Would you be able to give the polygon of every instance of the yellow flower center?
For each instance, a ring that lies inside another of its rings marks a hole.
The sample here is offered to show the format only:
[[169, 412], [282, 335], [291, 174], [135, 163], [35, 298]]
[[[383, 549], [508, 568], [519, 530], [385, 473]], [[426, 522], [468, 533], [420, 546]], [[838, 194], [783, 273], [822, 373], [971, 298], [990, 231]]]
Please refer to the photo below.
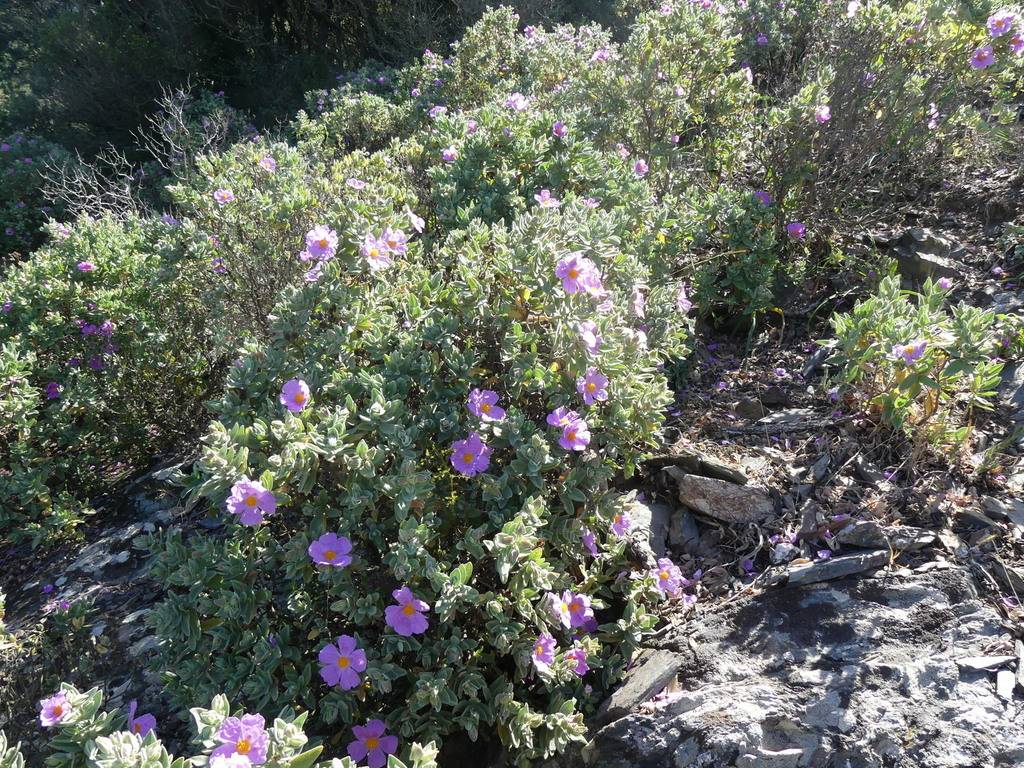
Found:
[[571, 268], [568, 272], [568, 277], [572, 279], [576, 279], [579, 275], [579, 270], [575, 268]]
[[329, 561], [333, 561], [335, 558], [337, 553], [333, 550], [326, 550], [324, 553], [324, 558]]
[[573, 613], [578, 613], [582, 608], [581, 604], [576, 603], [568, 604], [568, 610]]
[[63, 709], [62, 705], [58, 704], [53, 707], [53, 714], [58, 717], [63, 714]]
[[380, 743], [379, 738], [373, 736], [369, 736], [365, 741], [365, 745], [367, 749], [371, 751], [377, 749]]
[[904, 350], [905, 354], [911, 355], [914, 354], [915, 350], [913, 345], [905, 345]]
[[337, 663], [338, 668], [344, 669], [349, 668], [350, 664], [348, 657], [342, 656], [338, 658]]
[[325, 249], [328, 247], [328, 241], [325, 239], [320, 239], [318, 242], [319, 247]]
[[300, 391], [295, 394], [294, 399], [295, 403], [300, 405], [304, 404], [306, 400], [306, 396]]
[[247, 755], [250, 751], [252, 746], [249, 740], [245, 739], [240, 739], [236, 744], [236, 752], [243, 755]]
[[245, 502], [246, 506], [251, 508], [257, 505], [258, 501], [255, 495], [251, 494], [246, 497]]
[[544, 648], [542, 644], [538, 642], [535, 646], [535, 655], [540, 655], [544, 652]]
[[492, 406], [489, 404], [485, 403], [481, 405], [481, 410], [485, 413], [490, 413]]
[[576, 441], [577, 433], [575, 429], [570, 429], [566, 431], [566, 436], [569, 441]]
[[411, 604], [407, 604], [402, 607], [402, 613], [407, 616], [412, 616], [415, 612], [415, 607]]
[[474, 459], [474, 454], [468, 452], [463, 454], [463, 459], [464, 463], [471, 464]]
[[133, 730], [136, 734], [141, 733], [141, 727], [142, 726], [137, 723], [133, 725]]
[[387, 243], [390, 248], [395, 248], [398, 246], [398, 242], [397, 238], [387, 238]]
[[379, 256], [379, 250], [375, 247], [369, 250], [369, 257], [372, 259], [377, 259]]
[[596, 389], [596, 384], [593, 382], [589, 382], [586, 384], [586, 388], [588, 392], [594, 392]]
[[666, 571], [661, 571], [659, 574], [660, 579], [663, 580], [668, 580], [669, 578], [669, 573]]

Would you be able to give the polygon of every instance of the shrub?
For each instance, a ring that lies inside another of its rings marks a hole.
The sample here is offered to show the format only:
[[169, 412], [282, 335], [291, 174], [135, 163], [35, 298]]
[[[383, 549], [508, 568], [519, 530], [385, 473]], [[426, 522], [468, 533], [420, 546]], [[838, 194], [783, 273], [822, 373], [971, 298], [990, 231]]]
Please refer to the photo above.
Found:
[[943, 284], [927, 281], [921, 294], [900, 290], [898, 276], [883, 278], [875, 295], [857, 303], [851, 313], [834, 315], [832, 322], [837, 339], [834, 361], [841, 367], [834, 380], [845, 394], [862, 405], [884, 425], [907, 433], [919, 452], [930, 446], [956, 447], [967, 442], [972, 418], [977, 409], [990, 409], [1003, 365], [997, 358], [1001, 344], [995, 329], [996, 314], [963, 303], [947, 309], [944, 305], [948, 289]]
[[17, 254], [26, 255], [43, 241], [41, 227], [48, 218], [60, 218], [62, 207], [49, 205], [42, 195], [43, 179], [40, 170], [48, 163], [56, 165], [70, 164], [70, 157], [66, 151], [57, 145], [38, 138], [27, 137], [19, 133], [0, 138], [0, 279]]
[[[194, 492], [220, 503], [246, 477], [260, 480], [277, 505], [263, 526], [230, 527], [226, 536], [159, 539], [155, 574], [170, 590], [155, 616], [169, 688], [180, 702], [221, 688], [259, 708], [290, 701], [315, 709], [318, 728], [380, 716], [402, 738], [439, 739], [461, 731], [473, 738], [495, 726], [504, 745], [524, 759], [553, 754], [584, 732], [580, 713], [596, 702], [584, 683], [603, 691], [618, 678], [642, 631], [652, 625], [646, 607], [659, 592], [631, 556], [615, 517], [629, 505], [608, 487], [618, 472], [630, 473], [655, 440], [670, 395], [659, 363], [682, 352], [688, 327], [676, 307], [677, 285], [648, 283], [649, 267], [621, 248], [620, 217], [576, 204], [524, 214], [506, 226], [475, 224], [451, 233], [439, 250], [398, 256], [391, 272], [366, 273], [364, 266], [335, 258], [319, 283], [290, 290], [275, 311], [269, 347], [251, 346], [233, 371], [191, 482]], [[353, 638], [369, 659], [356, 691], [321, 685], [316, 654], [342, 634]], [[408, 637], [388, 629], [383, 618], [393, 591], [404, 585], [428, 604], [426, 633]], [[596, 263], [607, 294], [598, 300], [582, 293], [566, 294], [555, 275], [556, 263], [574, 252]], [[573, 590], [597, 612], [591, 632], [573, 638], [547, 610], [548, 593]], [[329, 532], [350, 539], [352, 563], [345, 569], [318, 566], [306, 551]], [[486, 471], [471, 477], [454, 445], [478, 432], [491, 453]], [[489, 423], [466, 410], [474, 388], [496, 391], [506, 418]], [[581, 412], [587, 423], [574, 426], [578, 450], [566, 450], [563, 429], [544, 424], [549, 412], [562, 406]], [[608, 399], [585, 407], [577, 390], [591, 368], [610, 379]], [[532, 648], [546, 631], [560, 638], [551, 666], [531, 663]], [[308, 383], [309, 398], [285, 411], [277, 400], [291, 378]], [[594, 321], [600, 349], [590, 356], [577, 324]], [[584, 680], [575, 670], [577, 652], [595, 671]], [[588, 555], [589, 529], [604, 551]]]
[[81, 220], [73, 228], [54, 230], [59, 238], [0, 282], [0, 338], [5, 401], [13, 404], [0, 415], [0, 433], [12, 439], [0, 442], [0, 533], [16, 541], [29, 539], [36, 543], [51, 535], [67, 533], [85, 514], [90, 498], [188, 435], [202, 411], [201, 401], [216, 389], [217, 358], [208, 353], [204, 311], [176, 278], [183, 267], [183, 249], [167, 236], [173, 229], [157, 221]]

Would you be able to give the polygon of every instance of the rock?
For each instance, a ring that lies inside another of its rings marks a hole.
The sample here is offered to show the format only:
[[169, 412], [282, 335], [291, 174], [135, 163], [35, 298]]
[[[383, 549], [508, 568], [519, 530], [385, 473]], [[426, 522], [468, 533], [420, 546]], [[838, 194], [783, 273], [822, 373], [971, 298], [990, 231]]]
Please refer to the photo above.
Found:
[[734, 403], [733, 410], [735, 415], [741, 418], [753, 420], [761, 419], [767, 412], [759, 400], [753, 398], [745, 397]]
[[883, 566], [890, 561], [890, 552], [879, 550], [861, 554], [857, 554], [835, 557], [822, 561], [793, 567], [786, 575], [786, 583], [792, 586], [798, 586], [833, 580]]
[[1015, 660], [1016, 656], [970, 656], [956, 659], [959, 667], [975, 670], [992, 670], [1003, 666]]
[[981, 499], [981, 505], [983, 510], [993, 516], [997, 516], [1010, 521], [1016, 525], [1024, 527], [1024, 502], [1017, 499], [1012, 499], [1002, 500], [989, 496], [983, 496]]
[[665, 556], [670, 524], [673, 514], [672, 508], [661, 502], [646, 503], [635, 499], [631, 506], [630, 516], [634, 523], [634, 529], [637, 534], [646, 538], [652, 552], [656, 558]]
[[916, 550], [933, 543], [937, 538], [933, 532], [909, 526], [891, 526], [883, 527], [874, 521], [856, 521], [840, 529], [836, 534], [836, 539], [839, 543], [864, 548], [891, 548], [895, 550]]
[[679, 669], [671, 662], [680, 689], [654, 703], [643, 699], [619, 719], [596, 726], [582, 755], [586, 765], [604, 768], [722, 768], [730, 766], [795, 766], [799, 768], [874, 768], [924, 766], [931, 768], [992, 768], [1019, 765], [1024, 758], [1024, 731], [997, 693], [991, 673], [958, 667], [957, 659], [967, 655], [982, 656], [986, 648], [1006, 641], [999, 613], [977, 597], [969, 573], [958, 567], [928, 573], [854, 578], [814, 586], [770, 591], [741, 599], [658, 641], [694, 650]]
[[798, 425], [802, 422], [815, 416], [813, 409], [805, 408], [794, 408], [785, 410], [770, 414], [756, 421], [758, 425], [777, 426], [793, 426]]
[[770, 557], [772, 565], [781, 565], [789, 562], [796, 558], [800, 553], [800, 549], [791, 543], [785, 542], [781, 542], [773, 547]]
[[676, 652], [667, 650], [649, 650], [640, 655], [634, 664], [625, 675], [621, 685], [601, 706], [594, 719], [595, 724], [609, 723], [627, 714], [641, 704], [647, 702], [664, 689], [675, 677], [677, 671], [687, 662], [688, 657]]
[[763, 391], [760, 395], [760, 401], [762, 405], [771, 407], [788, 406], [790, 403], [790, 394], [777, 385], [772, 385]]
[[926, 228], [910, 228], [891, 244], [896, 256], [899, 273], [904, 280], [915, 285], [920, 285], [929, 277], [936, 279], [943, 277], [954, 278], [961, 276], [966, 268], [957, 262], [965, 252], [962, 246], [947, 238], [937, 235]]
[[996, 690], [999, 697], [1006, 701], [1010, 701], [1013, 696], [1013, 690], [1015, 686], [1015, 676], [1013, 672], [1009, 670], [1004, 669], [997, 672], [996, 679]]
[[741, 525], [765, 520], [774, 513], [774, 504], [764, 490], [751, 486], [741, 486], [716, 479], [687, 474], [678, 478], [678, 498], [685, 506], [694, 511], [728, 523]]
[[815, 351], [807, 360], [804, 364], [801, 370], [802, 379], [805, 381], [809, 380], [812, 375], [818, 371], [833, 352], [832, 346], [822, 346]]
[[702, 548], [700, 538], [700, 531], [692, 514], [687, 509], [680, 509], [673, 515], [669, 530], [669, 544], [674, 549], [695, 556], [700, 556]]
[[1024, 408], [1024, 363], [1006, 364], [1002, 370], [1000, 384], [997, 391], [998, 401], [1009, 408], [1016, 409]]
[[677, 481], [682, 475], [689, 474], [701, 475], [742, 485], [747, 484], [747, 476], [739, 466], [718, 460], [701, 453], [695, 451], [679, 456], [673, 465], [665, 466], [663, 471]]

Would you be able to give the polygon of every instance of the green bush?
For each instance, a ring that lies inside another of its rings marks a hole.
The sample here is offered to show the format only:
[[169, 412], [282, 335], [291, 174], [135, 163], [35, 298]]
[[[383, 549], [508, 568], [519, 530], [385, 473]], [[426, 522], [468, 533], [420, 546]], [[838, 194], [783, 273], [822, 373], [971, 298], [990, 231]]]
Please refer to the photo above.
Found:
[[70, 154], [56, 144], [17, 133], [0, 139], [0, 279], [3, 275], [9, 262], [13, 262], [17, 255], [26, 255], [43, 241], [42, 225], [46, 220], [61, 218], [62, 206], [49, 204], [42, 195], [43, 179], [41, 173], [47, 164], [58, 166], [71, 163]]

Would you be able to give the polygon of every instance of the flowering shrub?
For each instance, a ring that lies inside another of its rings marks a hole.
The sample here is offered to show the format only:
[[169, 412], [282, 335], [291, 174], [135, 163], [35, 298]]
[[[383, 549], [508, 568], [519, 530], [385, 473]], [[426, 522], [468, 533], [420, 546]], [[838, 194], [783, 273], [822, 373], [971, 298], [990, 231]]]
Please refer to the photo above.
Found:
[[841, 366], [835, 382], [851, 397], [860, 402], [888, 426], [907, 431], [920, 446], [963, 444], [970, 434], [971, 417], [976, 409], [989, 409], [1001, 376], [1002, 363], [996, 359], [1000, 349], [994, 313], [963, 304], [948, 308], [944, 306], [949, 287], [948, 281], [926, 282], [921, 294], [900, 290], [898, 276], [883, 278], [876, 294], [858, 303], [850, 313], [834, 315], [832, 322], [838, 342], [834, 361]]
[[[255, 765], [271, 768], [355, 768], [356, 762], [348, 757], [328, 763], [317, 763], [323, 746], [307, 747], [308, 739], [302, 730], [307, 716], [286, 708], [269, 723], [260, 715], [231, 710], [228, 699], [222, 695], [214, 696], [210, 708], [191, 708], [190, 713], [194, 735], [190, 744], [197, 755], [191, 758], [173, 757], [159, 738], [160, 725], [152, 714], [138, 714], [137, 702], [132, 701], [126, 712], [102, 710], [103, 696], [99, 687], [83, 692], [68, 684], [62, 684], [58, 691], [38, 702], [38, 725], [54, 732], [49, 744], [50, 754], [45, 763], [54, 768], [72, 768], [85, 765], [101, 768], [184, 768], [189, 765], [202, 764], [215, 768], [250, 768]], [[372, 745], [363, 755], [369, 755], [369, 766], [382, 768], [386, 761], [375, 759], [388, 737], [374, 738], [375, 728], [372, 724], [364, 728], [356, 727], [349, 751], [358, 755], [365, 745]], [[406, 762], [394, 757], [388, 763], [389, 768], [437, 768], [435, 747], [413, 743], [404, 751]], [[0, 768], [22, 768], [25, 762], [17, 746], [9, 749], [5, 735], [0, 731]]]
[[81, 220], [72, 228], [54, 228], [55, 241], [9, 274], [0, 285], [0, 397], [5, 405], [0, 418], [0, 502], [0, 536], [37, 543], [50, 535], [70, 532], [88, 510], [89, 498], [186, 434], [195, 423], [217, 362], [206, 353], [204, 312], [177, 282], [182, 250], [160, 239], [167, 227], [159, 222]]
[[60, 206], [52, 206], [42, 197], [43, 178], [40, 171], [48, 163], [60, 165], [71, 162], [70, 154], [58, 145], [18, 133], [0, 138], [0, 277], [2, 277], [9, 258], [15, 253], [26, 254], [42, 242], [41, 226], [49, 218], [59, 218], [62, 212]]
[[230, 527], [227, 538], [169, 536], [155, 544], [161, 551], [154, 573], [170, 590], [155, 619], [170, 687], [180, 701], [226, 688], [259, 708], [291, 701], [315, 709], [317, 727], [379, 719], [404, 743], [413, 738], [436, 740], [461, 731], [475, 738], [495, 726], [504, 745], [525, 758], [552, 754], [583, 734], [582, 713], [618, 678], [642, 631], [653, 622], [645, 608], [660, 590], [627, 556], [625, 502], [608, 487], [616, 472], [630, 472], [655, 439], [669, 395], [659, 363], [683, 351], [689, 327], [677, 307], [678, 284], [651, 284], [646, 263], [621, 250], [618, 215], [576, 204], [538, 208], [509, 223], [454, 230], [437, 252], [393, 251], [387, 265], [333, 259], [317, 283], [290, 290], [275, 311], [269, 347], [251, 346], [233, 370], [191, 482], [194, 492], [224, 506]]

